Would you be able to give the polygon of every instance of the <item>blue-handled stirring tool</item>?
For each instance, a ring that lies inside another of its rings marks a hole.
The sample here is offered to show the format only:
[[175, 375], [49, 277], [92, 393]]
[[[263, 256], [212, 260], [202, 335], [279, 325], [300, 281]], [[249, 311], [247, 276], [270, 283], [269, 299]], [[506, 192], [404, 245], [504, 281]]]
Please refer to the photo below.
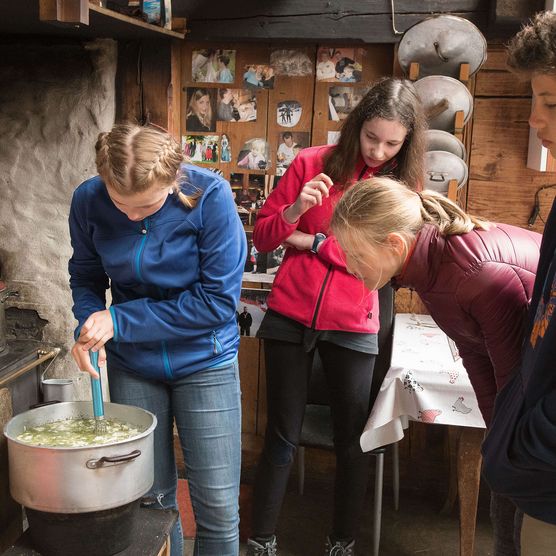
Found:
[[91, 382], [93, 406], [93, 411], [95, 422], [95, 433], [100, 434], [104, 434], [107, 432], [107, 428], [104, 416], [104, 408], [100, 376], [100, 369], [98, 363], [98, 352], [89, 351], [90, 360], [92, 365], [95, 370], [99, 374], [99, 378], [95, 378], [91, 376]]

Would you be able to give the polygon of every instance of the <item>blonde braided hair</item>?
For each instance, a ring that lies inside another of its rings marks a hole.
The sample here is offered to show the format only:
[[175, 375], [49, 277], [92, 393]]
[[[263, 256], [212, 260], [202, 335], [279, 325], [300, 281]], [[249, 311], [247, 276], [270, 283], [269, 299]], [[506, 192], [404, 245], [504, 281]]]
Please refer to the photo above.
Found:
[[133, 124], [117, 124], [108, 132], [100, 133], [95, 147], [97, 171], [105, 183], [121, 194], [126, 195], [144, 192], [154, 185], [171, 187], [185, 206], [192, 209], [195, 205], [200, 193], [187, 195], [181, 191], [179, 183], [181, 165], [185, 159], [180, 146], [169, 134], [152, 126], [140, 126]]

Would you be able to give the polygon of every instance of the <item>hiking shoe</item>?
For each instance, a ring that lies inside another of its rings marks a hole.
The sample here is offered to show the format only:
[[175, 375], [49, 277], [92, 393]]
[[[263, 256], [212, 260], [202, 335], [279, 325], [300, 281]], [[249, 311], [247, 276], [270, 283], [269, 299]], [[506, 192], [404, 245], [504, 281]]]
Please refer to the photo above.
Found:
[[328, 537], [326, 543], [325, 552], [325, 556], [355, 556], [354, 548], [355, 542], [354, 540], [348, 541], [336, 541], [333, 546], [329, 536]]
[[253, 539], [248, 539], [247, 546], [247, 556], [277, 556], [277, 545], [276, 536], [273, 535], [270, 539], [262, 544]]

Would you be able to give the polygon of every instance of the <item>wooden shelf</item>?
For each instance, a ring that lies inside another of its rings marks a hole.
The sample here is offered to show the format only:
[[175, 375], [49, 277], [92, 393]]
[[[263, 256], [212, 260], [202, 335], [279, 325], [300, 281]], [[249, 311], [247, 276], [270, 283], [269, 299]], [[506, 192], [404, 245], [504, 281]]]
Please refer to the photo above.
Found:
[[79, 23], [69, 23], [41, 21], [39, 15], [39, 0], [25, 0], [6, 4], [3, 8], [0, 20], [0, 35], [53, 35], [80, 38], [146, 39], [183, 39], [185, 34], [147, 23], [138, 19], [127, 16], [89, 2], [87, 3], [89, 24]]
[[138, 33], [144, 32], [157, 35], [164, 35], [170, 38], [183, 39], [185, 34], [174, 31], [147, 23], [138, 19], [127, 16], [89, 2], [89, 26], [93, 28], [113, 29], [115, 33], [121, 28], [129, 26], [131, 29], [136, 28]]

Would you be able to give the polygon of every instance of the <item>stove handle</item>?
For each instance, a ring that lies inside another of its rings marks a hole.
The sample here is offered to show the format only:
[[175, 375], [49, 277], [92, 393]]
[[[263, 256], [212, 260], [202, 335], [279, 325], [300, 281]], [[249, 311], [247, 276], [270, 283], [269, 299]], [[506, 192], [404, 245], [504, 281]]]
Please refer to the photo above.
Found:
[[91, 459], [86, 462], [86, 467], [90, 469], [97, 469], [103, 467], [107, 467], [120, 464], [127, 463], [132, 461], [141, 455], [141, 451], [137, 449], [128, 454], [119, 456], [102, 457], [98, 459]]

